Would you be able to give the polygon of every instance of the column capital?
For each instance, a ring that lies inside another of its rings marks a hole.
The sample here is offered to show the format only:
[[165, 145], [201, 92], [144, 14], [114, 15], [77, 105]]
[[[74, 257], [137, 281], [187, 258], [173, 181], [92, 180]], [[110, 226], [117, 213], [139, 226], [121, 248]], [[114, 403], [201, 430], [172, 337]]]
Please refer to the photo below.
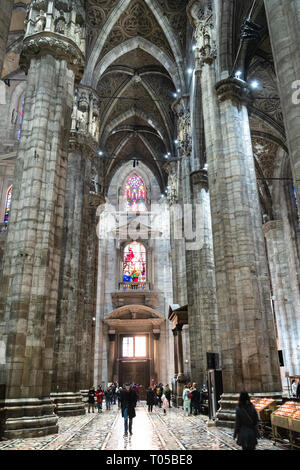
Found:
[[271, 220], [262, 225], [263, 232], [266, 238], [271, 232], [278, 230], [282, 230], [283, 228], [283, 221], [281, 220]]
[[42, 0], [35, 0], [29, 5], [25, 22], [26, 29], [20, 63], [21, 68], [27, 72], [32, 59], [39, 58], [46, 55], [50, 55], [59, 60], [66, 60], [68, 67], [74, 71], [75, 75], [78, 80], [82, 77], [84, 65], [85, 45], [85, 36], [84, 32], [85, 18], [85, 12], [81, 0], [73, 2], [71, 6], [68, 2], [49, 0], [47, 2]]
[[105, 203], [105, 197], [101, 194], [91, 192], [87, 195], [89, 207], [92, 209], [97, 209], [100, 205], [104, 205]]
[[218, 98], [221, 103], [227, 100], [231, 100], [236, 102], [239, 104], [243, 104], [248, 105], [252, 100], [251, 93], [247, 83], [241, 80], [234, 78], [229, 77], [229, 78], [219, 81], [215, 86]]
[[79, 154], [84, 156], [90, 160], [94, 160], [98, 150], [98, 144], [89, 134], [85, 133], [71, 131], [69, 141], [69, 152], [75, 153], [79, 153]]
[[159, 340], [160, 336], [160, 330], [158, 329], [153, 329], [153, 336], [155, 340]]
[[208, 181], [208, 177], [207, 170], [203, 169], [192, 172], [190, 175], [191, 184], [194, 186], [198, 185], [201, 186], [201, 190], [203, 187], [207, 192], [209, 188]]

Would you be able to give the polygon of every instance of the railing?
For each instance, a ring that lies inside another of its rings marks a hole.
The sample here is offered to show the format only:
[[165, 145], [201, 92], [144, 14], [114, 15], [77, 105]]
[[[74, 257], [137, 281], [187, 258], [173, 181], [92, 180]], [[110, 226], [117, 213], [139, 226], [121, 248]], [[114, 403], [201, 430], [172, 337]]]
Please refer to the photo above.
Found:
[[119, 285], [119, 290], [122, 291], [148, 291], [150, 290], [150, 286], [149, 283], [141, 282], [120, 282]]

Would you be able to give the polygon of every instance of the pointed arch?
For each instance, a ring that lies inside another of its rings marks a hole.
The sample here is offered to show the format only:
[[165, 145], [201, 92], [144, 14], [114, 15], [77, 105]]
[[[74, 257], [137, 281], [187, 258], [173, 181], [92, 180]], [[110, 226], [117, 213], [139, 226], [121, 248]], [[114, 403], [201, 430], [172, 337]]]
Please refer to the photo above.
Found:
[[166, 137], [163, 131], [160, 127], [157, 122], [153, 120], [153, 118], [148, 115], [143, 111], [139, 109], [135, 108], [131, 108], [118, 116], [113, 120], [109, 124], [106, 128], [102, 138], [104, 146], [106, 141], [114, 129], [126, 120], [132, 117], [136, 116], [140, 118], [149, 123], [149, 125], [155, 129], [159, 134], [163, 141]]
[[[132, 0], [120, 0], [116, 7], [112, 10], [97, 39], [90, 55], [82, 81], [82, 83], [87, 85], [92, 83], [94, 72], [97, 67], [97, 61], [108, 37], [115, 25], [130, 4]], [[185, 80], [182, 68], [184, 60], [179, 42], [178, 41], [175, 34], [172, 29], [168, 19], [158, 3], [157, 0], [143, 0], [153, 14], [157, 22], [164, 33], [175, 58], [178, 69], [178, 80], [184, 87]], [[178, 88], [178, 82], [176, 87]]]
[[179, 74], [176, 65], [168, 56], [168, 55], [155, 45], [146, 39], [140, 36], [135, 36], [137, 37], [131, 38], [114, 48], [104, 56], [95, 68], [91, 76], [91, 87], [96, 89], [99, 81], [103, 74], [112, 63], [123, 55], [135, 49], [140, 48], [152, 56], [161, 63], [163, 67], [167, 70], [173, 81], [175, 88], [182, 88], [180, 84], [181, 82]]

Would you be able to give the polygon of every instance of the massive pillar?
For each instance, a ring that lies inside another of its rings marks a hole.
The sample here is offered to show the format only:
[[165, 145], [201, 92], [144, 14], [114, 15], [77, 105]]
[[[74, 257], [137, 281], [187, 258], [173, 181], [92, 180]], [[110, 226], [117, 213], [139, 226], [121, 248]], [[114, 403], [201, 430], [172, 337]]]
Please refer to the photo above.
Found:
[[270, 287], [264, 241], [261, 225], [261, 218], [247, 108], [248, 91], [247, 84], [239, 80], [229, 78], [216, 84], [215, 65], [215, 18], [209, 2], [199, 1], [190, 1], [190, 15], [195, 28], [197, 72], [201, 74], [201, 80], [211, 208], [217, 294], [218, 314], [222, 363], [223, 387], [224, 391], [221, 402], [221, 410], [218, 416], [221, 424], [233, 425], [235, 415], [234, 406], [241, 390], [245, 389], [252, 394], [279, 397], [281, 393], [281, 384], [274, 321], [270, 304]]
[[211, 221], [209, 193], [208, 188], [208, 179], [206, 170], [199, 170], [191, 174], [192, 198], [193, 210], [195, 221], [196, 240], [189, 244], [187, 252], [188, 300], [188, 312], [189, 324], [191, 364], [192, 380], [198, 383], [199, 385], [206, 382], [207, 360], [207, 353], [220, 353], [218, 334], [218, 324], [214, 260]]
[[[77, 353], [77, 348], [82, 346], [81, 336], [84, 330], [80, 313], [81, 299], [86, 297], [85, 280], [89, 267], [84, 261], [82, 250], [86, 251], [87, 230], [96, 230], [96, 228], [84, 225], [84, 219], [89, 209], [88, 201], [91, 185], [94, 185], [93, 191], [98, 191], [96, 180], [92, 183], [92, 160], [97, 159], [98, 141], [98, 99], [91, 89], [79, 86], [75, 91], [69, 147], [65, 208], [64, 213], [63, 242], [56, 323], [56, 339], [54, 361], [54, 372], [51, 397], [56, 405], [56, 413], [62, 416], [84, 414], [85, 412], [78, 386], [77, 379], [79, 372], [76, 368], [80, 365], [74, 359]], [[87, 340], [92, 341], [92, 334]], [[92, 316], [89, 322], [92, 323]]]
[[6, 47], [9, 31], [14, 0], [0, 0], [0, 13], [1, 11], [0, 20], [0, 78], [1, 76], [4, 59], [5, 57]]
[[[0, 383], [6, 385], [5, 407], [7, 416], [3, 436], [10, 438], [46, 435], [57, 431], [57, 418], [53, 411], [53, 404], [50, 399], [58, 286], [63, 224], [63, 214], [65, 194], [68, 143], [73, 97], [74, 79], [80, 72], [84, 59], [84, 44], [81, 39], [84, 10], [79, 9], [79, 1], [70, 10], [66, 6], [63, 13], [69, 34], [68, 38], [55, 32], [54, 17], [57, 13], [53, 1], [49, 1], [47, 14], [37, 9], [36, 2], [31, 4], [21, 60], [21, 64], [28, 72], [22, 132], [15, 171], [13, 198], [6, 244], [6, 254], [0, 286], [0, 332], [6, 355], [6, 363], [0, 366]], [[76, 26], [76, 34], [70, 34]]]
[[287, 245], [285, 238], [283, 221], [279, 220], [272, 220], [263, 225], [263, 229], [266, 239], [271, 277], [274, 297], [274, 304], [279, 342], [283, 355], [285, 369], [291, 376], [300, 374], [300, 332], [299, 315], [297, 307], [300, 305], [299, 291], [292, 288], [294, 283], [292, 277], [294, 273], [289, 264], [289, 257]]
[[99, 207], [105, 203], [105, 199], [103, 195], [103, 186], [100, 184], [98, 193], [94, 192], [90, 192], [87, 198], [87, 209], [84, 214], [82, 227], [83, 235], [82, 239], [81, 258], [80, 283], [82, 287], [76, 336], [77, 348], [76, 358], [77, 366], [77, 373], [76, 388], [82, 390], [86, 390], [92, 385], [98, 386], [94, 382], [94, 358], [96, 315], [97, 283], [98, 257], [98, 249], [99, 241], [96, 230], [98, 219], [98, 213]]
[[300, 51], [299, 47], [300, 37], [300, 5], [299, 0], [264, 0], [265, 6], [276, 73], [278, 79], [279, 89], [286, 133], [294, 181], [298, 200], [300, 200], [300, 135], [299, 131], [300, 125]]
[[186, 293], [187, 289], [185, 259], [185, 243], [183, 235], [183, 211], [182, 206], [179, 202], [179, 184], [180, 162], [176, 158], [168, 162], [165, 166], [165, 168], [168, 173], [168, 199], [170, 215], [170, 238], [171, 252], [172, 274], [173, 298], [173, 302], [181, 306], [187, 304], [187, 297]]

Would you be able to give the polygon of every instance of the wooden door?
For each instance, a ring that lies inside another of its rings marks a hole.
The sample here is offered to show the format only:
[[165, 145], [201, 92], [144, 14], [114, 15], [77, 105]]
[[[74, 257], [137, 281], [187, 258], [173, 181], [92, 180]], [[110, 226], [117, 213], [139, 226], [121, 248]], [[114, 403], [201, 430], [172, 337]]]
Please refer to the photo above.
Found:
[[149, 360], [120, 360], [120, 366], [119, 373], [120, 375], [119, 380], [120, 386], [127, 382], [132, 383], [139, 385], [139, 395], [141, 400], [146, 400], [146, 392], [150, 382], [150, 378]]

